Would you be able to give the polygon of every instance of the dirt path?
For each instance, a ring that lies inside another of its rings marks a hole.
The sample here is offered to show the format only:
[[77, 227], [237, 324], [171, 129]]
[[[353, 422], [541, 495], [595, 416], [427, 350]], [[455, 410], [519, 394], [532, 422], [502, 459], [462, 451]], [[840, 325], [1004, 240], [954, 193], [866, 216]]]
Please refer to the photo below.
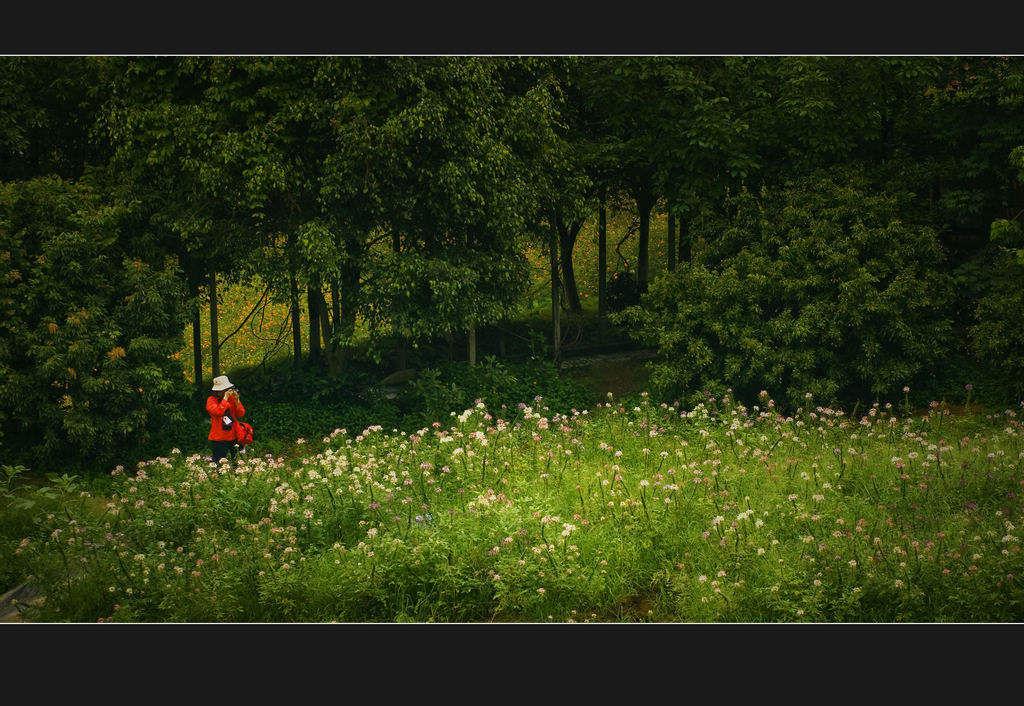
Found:
[[613, 353], [605, 353], [586, 356], [566, 358], [559, 367], [569, 375], [588, 382], [600, 396], [610, 392], [616, 397], [642, 392], [646, 389], [649, 376], [643, 364], [656, 356], [656, 350], [644, 349]]

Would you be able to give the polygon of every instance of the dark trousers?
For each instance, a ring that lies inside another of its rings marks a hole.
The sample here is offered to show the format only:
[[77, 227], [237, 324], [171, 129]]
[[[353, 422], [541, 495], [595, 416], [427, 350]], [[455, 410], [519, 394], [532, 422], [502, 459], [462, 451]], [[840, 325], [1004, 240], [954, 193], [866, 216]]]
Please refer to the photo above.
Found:
[[211, 440], [211, 457], [214, 462], [219, 462], [225, 459], [234, 459], [236, 455], [235, 441], [221, 441]]

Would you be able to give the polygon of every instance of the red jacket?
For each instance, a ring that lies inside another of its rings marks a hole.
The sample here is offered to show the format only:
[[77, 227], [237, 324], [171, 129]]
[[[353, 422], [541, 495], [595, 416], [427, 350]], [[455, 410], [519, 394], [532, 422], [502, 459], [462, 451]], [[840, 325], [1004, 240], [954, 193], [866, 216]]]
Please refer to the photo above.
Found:
[[216, 395], [210, 395], [206, 402], [206, 408], [211, 418], [211, 428], [207, 439], [218, 441], [233, 441], [235, 437], [235, 430], [233, 424], [230, 429], [224, 430], [222, 419], [225, 414], [230, 411], [232, 417], [237, 420], [245, 416], [245, 408], [238, 397], [230, 400], [225, 396], [219, 400]]

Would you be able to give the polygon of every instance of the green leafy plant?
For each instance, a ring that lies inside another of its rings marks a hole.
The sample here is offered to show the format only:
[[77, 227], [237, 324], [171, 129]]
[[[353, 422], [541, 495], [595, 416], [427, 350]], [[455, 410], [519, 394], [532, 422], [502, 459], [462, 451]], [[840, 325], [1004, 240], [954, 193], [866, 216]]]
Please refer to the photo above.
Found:
[[28, 572], [28, 562], [23, 550], [28, 537], [37, 536], [37, 530], [44, 514], [60, 507], [60, 495], [52, 486], [37, 483], [29, 474], [31, 469], [21, 465], [1, 465], [3, 483], [0, 487], [0, 594], [8, 591], [24, 581]]
[[977, 300], [974, 321], [969, 330], [969, 335], [972, 351], [990, 373], [986, 376], [997, 383], [1005, 381], [1005, 387], [1015, 400], [1024, 393], [1024, 385], [1019, 374], [1024, 361], [1024, 319], [1019, 315], [1024, 308], [1024, 289], [1019, 285], [1024, 274], [1024, 266], [1006, 251], [999, 251], [992, 255], [987, 284]]
[[155, 247], [147, 258], [133, 255], [118, 238], [119, 229], [131, 227], [132, 208], [104, 203], [96, 189], [50, 177], [0, 185], [0, 293], [5, 313], [0, 318], [0, 423], [6, 456], [37, 468], [66, 467], [85, 459], [110, 463], [141, 448], [161, 429], [182, 421], [180, 410], [186, 394], [175, 354], [179, 347], [185, 304], [177, 262]]

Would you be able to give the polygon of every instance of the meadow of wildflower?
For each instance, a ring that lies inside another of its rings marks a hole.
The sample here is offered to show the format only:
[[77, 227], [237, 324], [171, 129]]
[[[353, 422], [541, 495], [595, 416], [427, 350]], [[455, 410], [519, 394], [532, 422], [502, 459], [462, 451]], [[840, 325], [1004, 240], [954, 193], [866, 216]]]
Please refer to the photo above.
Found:
[[[963, 405], [940, 402], [912, 410], [908, 399], [848, 412], [819, 405], [809, 395], [800, 409], [783, 411], [765, 391], [754, 401], [707, 397], [693, 408], [652, 400], [645, 393], [610, 395], [587, 409], [553, 409], [542, 395], [511, 406], [488, 406], [487, 399], [413, 430], [372, 425], [283, 444], [258, 440], [239, 460], [215, 464], [202, 454], [178, 451], [86, 479], [51, 474], [48, 484], [18, 484], [20, 469], [5, 466], [6, 484], [0, 491], [4, 524], [4, 553], [45, 599], [22, 610], [29, 622], [204, 623], [1017, 623], [1024, 618], [1019, 497], [1024, 481], [1024, 448], [1017, 408], [985, 412], [971, 402], [969, 388]], [[286, 308], [269, 302], [221, 349], [225, 369], [251, 368], [288, 349]], [[574, 254], [585, 307], [596, 297], [596, 232], [585, 228]], [[543, 253], [533, 253], [535, 272], [533, 311], [544, 309], [546, 262]], [[255, 286], [225, 288], [226, 312], [245, 312]], [[664, 222], [654, 221], [651, 267], [662, 263]], [[610, 261], [610, 273], [629, 270], [630, 243], [623, 240], [625, 257]], [[190, 376], [191, 336], [186, 331], [183, 373]], [[615, 224], [609, 242], [618, 243], [628, 225]], [[224, 332], [242, 323], [222, 320]]]
[[882, 623], [1019, 622], [1024, 616], [1024, 563], [1019, 536], [1024, 455], [1017, 409], [979, 415], [938, 402], [923, 410], [878, 403], [856, 415], [814, 404], [783, 414], [765, 391], [753, 405], [710, 397], [690, 410], [637, 395], [629, 400], [610, 397], [590, 410], [550, 410], [540, 397], [512, 408], [489, 409], [483, 402], [410, 433], [373, 426], [300, 442], [291, 456], [251, 454], [222, 464], [176, 451], [112, 473], [101, 493], [65, 476], [54, 481], [62, 499], [17, 550], [46, 599], [25, 613], [25, 620], [52, 622], [441, 622]]

